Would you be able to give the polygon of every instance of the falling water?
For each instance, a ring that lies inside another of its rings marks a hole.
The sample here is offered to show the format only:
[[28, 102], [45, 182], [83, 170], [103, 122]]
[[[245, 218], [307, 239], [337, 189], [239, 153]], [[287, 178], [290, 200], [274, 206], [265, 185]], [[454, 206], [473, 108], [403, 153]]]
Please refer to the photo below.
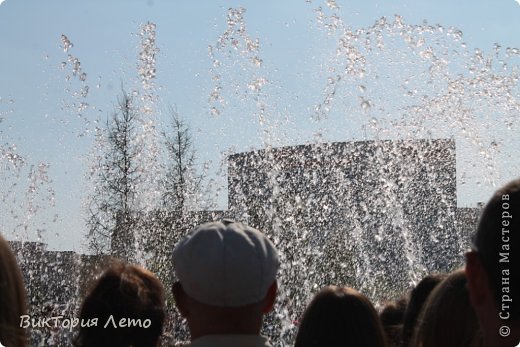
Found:
[[[221, 157], [211, 159], [217, 168], [211, 180], [216, 193], [227, 192], [229, 209], [214, 216], [233, 216], [267, 232], [281, 252], [280, 294], [275, 313], [267, 319], [265, 331], [278, 346], [291, 345], [297, 322], [310, 296], [325, 284], [353, 285], [376, 301], [398, 296], [427, 272], [449, 270], [460, 264], [462, 251], [467, 245], [467, 236], [457, 228], [457, 197], [475, 182], [494, 184], [498, 179], [498, 165], [512, 159], [511, 147], [518, 146], [518, 122], [520, 118], [518, 49], [497, 45], [490, 51], [468, 48], [461, 30], [427, 23], [409, 24], [400, 16], [377, 19], [371, 27], [351, 28], [341, 19], [339, 3], [330, 0], [322, 7], [314, 8], [316, 34], [335, 44], [320, 72], [308, 82], [321, 87], [321, 94], [308, 104], [308, 115], [289, 114], [279, 105], [291, 94], [276, 77], [275, 62], [266, 61], [263, 51], [263, 38], [255, 38], [248, 30], [246, 8], [227, 9], [224, 28], [209, 47], [207, 120], [232, 125], [232, 139], [224, 128], [219, 130], [231, 145], [221, 149]], [[158, 212], [159, 178], [163, 173], [161, 145], [159, 138], [160, 100], [156, 84], [159, 49], [155, 37], [160, 31], [154, 23], [148, 22], [139, 27], [135, 85], [127, 90], [138, 118], [134, 141], [139, 159], [136, 201], [132, 208], [139, 211], [132, 218]], [[42, 209], [52, 207], [55, 197], [50, 171], [52, 163], [32, 163], [11, 143], [0, 143], [0, 170], [2, 207], [8, 206], [19, 235], [36, 229], [39, 241], [46, 225], [37, 227], [32, 221]], [[107, 134], [94, 110], [90, 97], [97, 88], [90, 88], [90, 78], [75, 51], [82, 44], [63, 34], [59, 39], [64, 56], [60, 65], [70, 100], [64, 100], [63, 107], [84, 122], [77, 136], [93, 138], [89, 159], [90, 196], [103, 193], [94, 187], [103, 169], [103, 159], [108, 145]], [[150, 231], [164, 228], [165, 221], [153, 216], [151, 228], [143, 228], [134, 240], [133, 251], [142, 252], [133, 260], [144, 264], [149, 258], [139, 247]], [[257, 128], [262, 145], [251, 152], [243, 140], [252, 133], [245, 128]], [[1, 121], [12, 112], [12, 102], [0, 99], [0, 135], [5, 136]], [[248, 114], [229, 120], [238, 108]], [[177, 327], [177, 338], [186, 338], [185, 331]], [[24, 256], [27, 260], [42, 250], [35, 249]], [[80, 296], [77, 287], [73, 292], [76, 299]], [[300, 136], [309, 129], [312, 136]]]
[[[229, 103], [244, 103], [251, 99], [255, 102], [257, 110], [253, 116], [262, 124], [265, 120], [265, 102], [262, 89], [268, 82], [261, 69], [263, 61], [259, 54], [260, 50], [260, 40], [249, 36], [244, 18], [246, 12], [245, 8], [229, 8], [227, 15], [227, 28], [218, 38], [215, 44], [208, 47], [209, 56], [212, 62], [210, 72], [214, 86], [209, 97], [210, 111], [212, 115], [217, 116], [221, 114]], [[233, 95], [239, 95], [239, 100], [234, 99]], [[243, 93], [244, 86], [248, 92]], [[234, 73], [238, 69], [239, 73]]]
[[65, 89], [70, 99], [71, 100], [63, 100], [62, 107], [65, 110], [81, 119], [83, 123], [83, 127], [78, 130], [78, 136], [85, 136], [90, 130], [91, 119], [87, 113], [89, 108], [88, 98], [90, 88], [87, 82], [87, 74], [83, 69], [80, 59], [71, 53], [74, 45], [66, 35], [62, 34], [61, 37], [61, 46], [67, 58], [66, 61], [61, 62], [60, 67], [65, 73], [65, 79], [67, 83], [67, 87]]
[[[518, 50], [496, 45], [491, 53], [468, 48], [461, 30], [426, 23], [409, 25], [399, 14], [391, 20], [381, 18], [368, 28], [350, 28], [342, 21], [336, 1], [327, 1], [327, 7], [315, 9], [317, 24], [328, 39], [337, 41], [336, 50], [324, 68], [326, 79], [312, 82], [324, 85], [321, 98], [314, 106], [309, 122], [316, 130], [317, 142], [298, 147], [273, 148], [271, 143], [302, 144], [300, 139], [288, 137], [264, 144], [266, 149], [232, 156], [229, 163], [229, 204], [236, 217], [266, 231], [281, 251], [282, 262], [280, 299], [276, 315], [265, 332], [288, 343], [295, 329], [294, 325], [312, 293], [326, 284], [341, 284], [354, 286], [377, 301], [396, 297], [429, 272], [449, 271], [463, 263], [462, 254], [468, 246], [468, 235], [461, 232], [456, 189], [474, 181], [495, 184], [498, 174], [497, 159], [513, 155], [507, 148], [518, 145], [517, 129], [520, 116]], [[263, 65], [261, 45], [246, 36], [244, 9], [228, 9], [227, 29], [208, 51], [213, 64], [210, 70], [214, 84], [209, 100], [211, 114], [225, 118], [229, 97], [237, 96], [236, 102], [252, 105], [251, 110], [272, 110], [271, 96], [265, 97], [266, 72], [258, 69]], [[354, 138], [371, 141], [345, 144], [325, 144], [321, 129], [328, 129], [328, 137], [340, 141], [350, 141], [342, 132], [353, 128], [358, 127], [359, 134]], [[279, 115], [276, 109], [272, 112], [261, 112], [257, 122], [269, 139], [275, 137], [276, 130], [267, 124]], [[240, 66], [239, 83], [230, 66]], [[227, 97], [223, 96], [230, 87], [234, 93]], [[261, 91], [251, 99], [250, 91]], [[496, 138], [497, 133], [507, 134], [501, 139]], [[332, 163], [346, 159], [349, 164]], [[252, 81], [263, 81], [256, 88]]]
[[138, 189], [138, 193], [141, 197], [142, 205], [137, 207], [148, 212], [154, 209], [159, 205], [158, 200], [158, 187], [159, 182], [157, 178], [160, 177], [162, 168], [158, 164], [158, 158], [161, 158], [159, 143], [158, 116], [156, 106], [158, 100], [155, 83], [156, 75], [156, 57], [159, 52], [156, 42], [156, 25], [150, 21], [141, 26], [139, 34], [138, 63], [137, 67], [140, 85], [138, 89], [134, 90], [133, 94], [137, 96], [138, 102], [136, 106], [141, 108], [141, 112], [138, 112], [138, 121], [141, 125], [137, 133], [137, 145], [142, 153], [139, 154], [140, 160], [139, 167], [142, 168], [142, 184]]

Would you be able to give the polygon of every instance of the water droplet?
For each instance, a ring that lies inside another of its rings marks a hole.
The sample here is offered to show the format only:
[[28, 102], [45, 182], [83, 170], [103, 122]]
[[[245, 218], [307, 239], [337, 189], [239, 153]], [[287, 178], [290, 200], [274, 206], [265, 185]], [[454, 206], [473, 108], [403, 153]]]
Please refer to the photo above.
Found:
[[89, 104], [85, 102], [81, 102], [79, 105], [77, 110], [79, 114], [80, 113], [84, 111], [84, 110], [88, 108]]
[[420, 56], [425, 59], [429, 59], [433, 58], [433, 51], [431, 47], [429, 47], [419, 53]]
[[370, 110], [371, 106], [370, 102], [367, 100], [363, 100], [360, 105], [363, 110], [366, 111]]
[[263, 86], [267, 83], [267, 80], [264, 78], [259, 78], [248, 84], [248, 88], [251, 90], [256, 91], [260, 91]]
[[398, 28], [402, 28], [404, 26], [404, 22], [402, 16], [396, 14], [394, 17], [394, 26]]
[[220, 115], [220, 111], [215, 107], [211, 107], [210, 112], [212, 116], [218, 116]]
[[258, 57], [254, 57], [252, 60], [253, 64], [258, 67], [262, 65], [263, 61], [262, 59]]
[[89, 87], [87, 86], [85, 86], [81, 89], [80, 94], [81, 96], [85, 98], [86, 97], [87, 97], [89, 91]]
[[461, 30], [456, 29], [452, 29], [448, 34], [448, 35], [452, 34], [451, 35], [455, 41], [458, 41], [462, 39], [463, 34]]
[[68, 52], [74, 45], [72, 43], [68, 38], [66, 35], [62, 34], [61, 37], [62, 45], [62, 49], [63, 47], [64, 52]]
[[339, 6], [337, 5], [336, 0], [327, 0], [327, 7], [328, 7], [333, 10], [339, 10]]

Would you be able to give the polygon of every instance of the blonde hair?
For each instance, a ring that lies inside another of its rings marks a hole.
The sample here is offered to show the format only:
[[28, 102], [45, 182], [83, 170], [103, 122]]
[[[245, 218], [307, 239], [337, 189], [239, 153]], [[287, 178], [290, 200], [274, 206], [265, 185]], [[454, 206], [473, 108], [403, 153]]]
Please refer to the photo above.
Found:
[[22, 274], [19, 268], [15, 257], [6, 240], [0, 234], [0, 342], [9, 347], [21, 347], [26, 346], [27, 340], [25, 330], [20, 327], [20, 317], [26, 313], [26, 305], [25, 292]]

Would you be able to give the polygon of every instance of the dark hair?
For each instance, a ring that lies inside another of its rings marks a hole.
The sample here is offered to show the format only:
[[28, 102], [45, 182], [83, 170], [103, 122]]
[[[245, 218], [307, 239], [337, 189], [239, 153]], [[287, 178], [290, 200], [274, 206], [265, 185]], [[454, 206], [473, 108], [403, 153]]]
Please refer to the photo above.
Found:
[[[149, 347], [156, 346], [162, 330], [165, 317], [164, 294], [163, 286], [154, 274], [137, 266], [125, 264], [117, 264], [108, 269], [99, 279], [93, 289], [83, 302], [79, 318], [83, 323], [74, 342], [77, 347], [100, 347], [104, 346], [123, 347], [131, 346], [136, 347]], [[134, 323], [129, 327], [117, 327], [121, 319], [132, 319]], [[98, 318], [97, 326], [86, 326], [88, 321]]]
[[405, 312], [401, 337], [402, 339], [402, 346], [405, 347], [409, 346], [417, 321], [417, 319], [425, 302], [432, 291], [447, 275], [442, 274], [431, 274], [423, 278], [413, 289], [410, 294], [410, 298]]
[[383, 329], [376, 311], [369, 299], [352, 288], [343, 288], [331, 286], [323, 289], [316, 295], [307, 308], [301, 321], [296, 338], [295, 347], [340, 346], [348, 346], [371, 347], [386, 346]]
[[[479, 220], [478, 228], [473, 240], [473, 245], [479, 256], [487, 273], [489, 280], [490, 287], [495, 295], [496, 306], [500, 308], [503, 283], [503, 271], [520, 262], [519, 257], [520, 239], [520, 178], [509, 183], [495, 193], [485, 207]], [[509, 302], [510, 310], [510, 320], [518, 320], [520, 317], [520, 296]], [[508, 278], [508, 287], [517, 289], [520, 285], [518, 282], [520, 276], [511, 274]], [[514, 289], [510, 289], [512, 294]]]
[[20, 317], [26, 313], [25, 291], [21, 272], [17, 264], [16, 259], [6, 240], [0, 234], [0, 342], [10, 347], [22, 347], [26, 345], [26, 332], [20, 325]]
[[407, 306], [407, 298], [400, 298], [400, 299], [386, 303], [379, 316], [383, 325], [399, 325], [403, 323], [404, 316]]
[[400, 346], [401, 342], [402, 327], [404, 316], [405, 311], [407, 307], [407, 299], [404, 297], [398, 300], [386, 303], [383, 309], [379, 315], [386, 337], [387, 342], [389, 346]]
[[465, 272], [461, 269], [452, 273], [433, 290], [423, 308], [419, 317], [412, 341], [412, 346], [431, 347], [444, 346], [442, 347], [475, 346], [480, 346], [482, 339], [476, 314], [470, 301]]

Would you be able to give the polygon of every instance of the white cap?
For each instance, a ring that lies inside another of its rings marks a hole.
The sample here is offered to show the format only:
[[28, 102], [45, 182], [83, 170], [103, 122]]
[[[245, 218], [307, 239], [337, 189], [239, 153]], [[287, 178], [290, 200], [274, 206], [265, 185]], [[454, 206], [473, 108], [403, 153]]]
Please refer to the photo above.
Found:
[[259, 302], [266, 297], [269, 288], [275, 280], [279, 265], [278, 254], [272, 243], [258, 230], [236, 222], [225, 220], [221, 222], [214, 222], [201, 225], [179, 242], [173, 253], [173, 265], [177, 276], [184, 290], [189, 296], [198, 301], [210, 305], [224, 307], [238, 307]]

